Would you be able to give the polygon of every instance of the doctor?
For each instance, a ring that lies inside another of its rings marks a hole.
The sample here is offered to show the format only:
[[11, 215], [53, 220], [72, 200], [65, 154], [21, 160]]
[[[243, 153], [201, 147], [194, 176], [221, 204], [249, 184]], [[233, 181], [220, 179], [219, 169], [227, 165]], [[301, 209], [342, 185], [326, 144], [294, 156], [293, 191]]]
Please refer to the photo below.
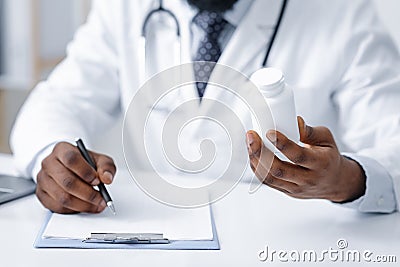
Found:
[[[379, 21], [370, 1], [360, 0], [348, 1], [344, 0], [326, 1], [311, 0], [289, 1], [282, 15], [283, 0], [165, 0], [163, 5], [174, 13], [180, 26], [182, 61], [202, 60], [217, 61], [249, 75], [263, 66], [265, 58], [268, 65], [282, 69], [288, 82], [294, 87], [301, 139], [305, 146], [301, 147], [291, 142], [281, 133], [269, 131], [267, 136], [293, 163], [285, 163], [274, 157], [263, 145], [257, 132], [249, 131], [246, 136], [251, 166], [258, 178], [271, 187], [297, 198], [323, 198], [355, 208], [362, 212], [394, 212], [400, 197], [400, 104], [400, 59], [397, 49]], [[113, 160], [108, 156], [91, 152], [98, 167], [97, 173], [86, 163], [72, 144], [75, 137], [81, 137], [89, 141], [97, 134], [107, 129], [116, 118], [126, 110], [132, 97], [141, 84], [140, 41], [145, 16], [158, 5], [158, 1], [96, 0], [87, 23], [78, 31], [69, 47], [66, 59], [56, 68], [47, 81], [42, 82], [35, 88], [19, 114], [11, 138], [12, 148], [21, 174], [37, 178], [37, 196], [44, 206], [58, 213], [87, 212], [100, 213], [106, 206], [99, 193], [91, 187], [101, 181], [107, 184], [112, 183], [116, 170]], [[175, 37], [174, 24], [160, 19], [152, 28], [147, 38], [147, 70], [152, 74], [172, 65], [170, 57], [171, 43]], [[217, 96], [204, 84], [198, 84], [191, 94], [197, 97], [223, 99], [224, 94]], [[264, 168], [271, 162], [272, 169]], [[279, 21], [279, 30], [274, 32]], [[325, 127], [310, 127], [318, 124]]]

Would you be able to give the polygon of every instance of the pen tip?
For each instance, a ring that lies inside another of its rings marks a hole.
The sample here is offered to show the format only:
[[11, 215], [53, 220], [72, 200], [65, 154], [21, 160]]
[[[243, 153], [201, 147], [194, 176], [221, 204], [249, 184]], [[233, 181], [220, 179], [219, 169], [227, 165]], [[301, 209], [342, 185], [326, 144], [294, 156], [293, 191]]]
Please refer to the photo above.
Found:
[[115, 208], [112, 202], [111, 201], [107, 203], [107, 205], [110, 209], [115, 216], [116, 214]]

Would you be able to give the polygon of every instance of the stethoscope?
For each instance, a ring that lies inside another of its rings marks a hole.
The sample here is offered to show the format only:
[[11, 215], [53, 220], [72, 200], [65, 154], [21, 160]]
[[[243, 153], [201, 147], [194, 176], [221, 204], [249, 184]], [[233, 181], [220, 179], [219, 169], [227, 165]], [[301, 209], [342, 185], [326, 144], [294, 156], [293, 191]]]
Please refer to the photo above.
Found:
[[[177, 18], [171, 10], [164, 8], [163, 4], [163, 0], [159, 0], [159, 4], [158, 8], [152, 10], [148, 13], [143, 22], [141, 34], [141, 48], [142, 52], [140, 53], [142, 66], [143, 66], [141, 76], [144, 80], [145, 75], [146, 65], [146, 39], [147, 27], [152, 16], [156, 14], [165, 14], [173, 19], [173, 20], [176, 25], [176, 34], [177, 40], [174, 45], [174, 53], [178, 55], [177, 57], [177, 62], [173, 62], [180, 65], [181, 61], [181, 31], [179, 23]], [[262, 67], [266, 67], [268, 59], [270, 55], [272, 49], [284, 15], [289, 0], [283, 0], [282, 3], [280, 12], [270, 41], [267, 47], [265, 56], [262, 62]]]

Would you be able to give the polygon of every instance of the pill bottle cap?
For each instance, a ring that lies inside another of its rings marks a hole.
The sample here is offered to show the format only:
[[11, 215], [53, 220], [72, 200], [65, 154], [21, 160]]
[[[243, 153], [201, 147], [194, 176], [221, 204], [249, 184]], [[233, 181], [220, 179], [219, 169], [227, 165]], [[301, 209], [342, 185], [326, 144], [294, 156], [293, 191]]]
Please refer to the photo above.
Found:
[[278, 69], [274, 68], [263, 68], [253, 73], [253, 74], [250, 79], [257, 86], [261, 92], [265, 97], [272, 97], [281, 93], [285, 87], [284, 78], [282, 71]]

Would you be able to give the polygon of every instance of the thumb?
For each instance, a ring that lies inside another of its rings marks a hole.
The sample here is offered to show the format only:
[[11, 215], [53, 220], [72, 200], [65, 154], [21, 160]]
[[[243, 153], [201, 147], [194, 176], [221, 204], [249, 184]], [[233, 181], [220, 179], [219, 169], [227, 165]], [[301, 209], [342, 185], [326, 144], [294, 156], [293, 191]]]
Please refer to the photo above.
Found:
[[300, 136], [300, 141], [303, 143], [316, 146], [330, 146], [335, 145], [335, 142], [333, 136], [331, 132], [328, 128], [324, 127], [312, 127], [307, 125], [304, 120], [301, 116], [297, 117]]
[[99, 154], [92, 152], [92, 155], [95, 161], [97, 168], [97, 172], [99, 176], [100, 181], [104, 183], [105, 184], [111, 184], [114, 178], [116, 171], [116, 167], [114, 163], [113, 159], [105, 155]]

